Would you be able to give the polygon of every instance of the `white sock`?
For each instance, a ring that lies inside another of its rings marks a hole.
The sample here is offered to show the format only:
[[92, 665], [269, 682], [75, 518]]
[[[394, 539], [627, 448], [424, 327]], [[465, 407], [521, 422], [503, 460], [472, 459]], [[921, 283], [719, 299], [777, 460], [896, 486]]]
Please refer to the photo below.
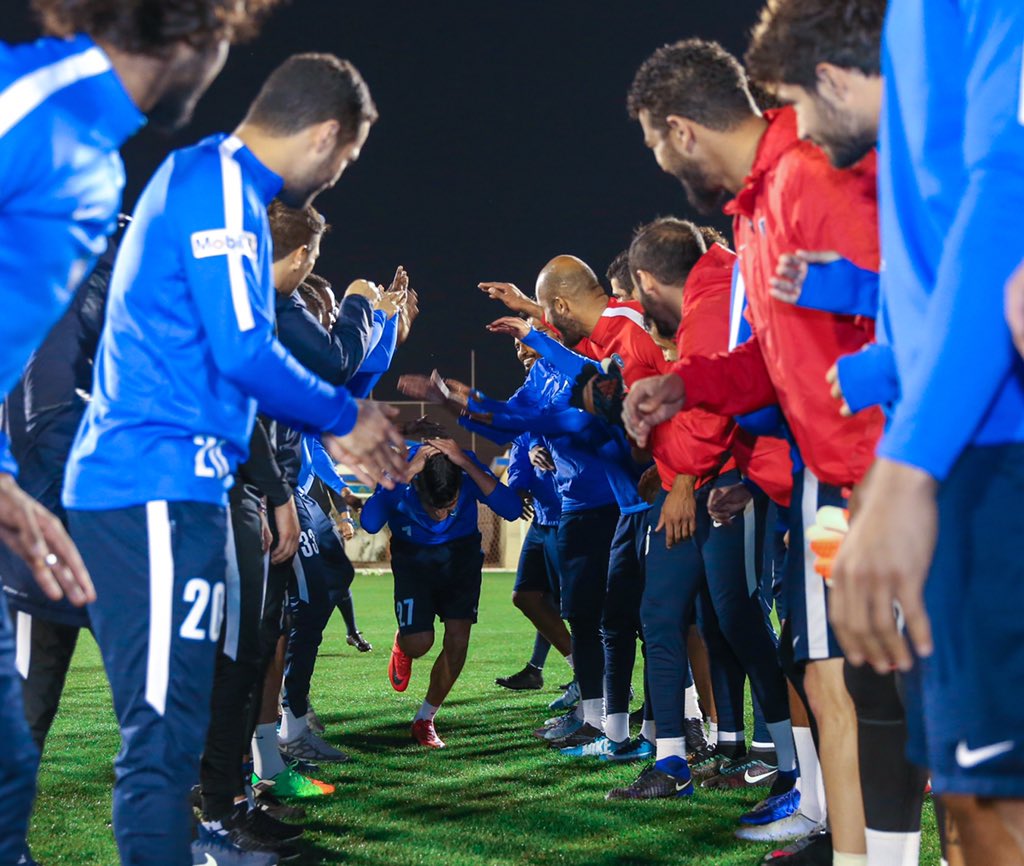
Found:
[[435, 706], [424, 700], [416, 716], [414, 721], [427, 720], [432, 721], [436, 715], [436, 714], [440, 706]]
[[212, 833], [218, 833], [224, 830], [221, 820], [215, 821], [202, 821], [201, 824], [206, 830]]
[[820, 767], [810, 727], [793, 727], [793, 736], [799, 765], [801, 798], [800, 811], [808, 818], [818, 824], [823, 823], [827, 814], [826, 805], [819, 782], [821, 774]]
[[583, 702], [579, 701], [576, 705], [572, 711], [573, 715], [582, 722], [584, 719], [584, 713]]
[[915, 866], [919, 863], [921, 832], [886, 832], [866, 829], [867, 863], [879, 866]]
[[718, 727], [716, 741], [718, 745], [734, 745], [738, 743], [742, 744], [745, 740], [745, 730], [735, 731], [725, 731]]
[[779, 772], [792, 772], [796, 767], [796, 757], [792, 726], [789, 719], [774, 723], [767, 723], [766, 726], [772, 738], [777, 758]]
[[833, 866], [867, 866], [868, 858], [866, 854], [847, 854], [834, 851], [832, 860]]
[[579, 701], [582, 706], [584, 723], [591, 725], [599, 730], [603, 729], [602, 721], [603, 707], [604, 703], [603, 698], [593, 698]]
[[605, 721], [605, 734], [609, 740], [618, 743], [629, 739], [629, 712], [623, 713], [616, 713], [608, 715]]
[[564, 657], [570, 669], [574, 671], [574, 662], [572, 652]]
[[656, 743], [656, 761], [673, 756], [681, 757], [685, 759], [686, 749], [684, 736], [677, 738], [657, 738]]
[[308, 727], [306, 716], [296, 717], [289, 707], [284, 707], [282, 713], [281, 726], [278, 738], [281, 743], [291, 742], [301, 736]]
[[684, 715], [686, 719], [690, 719], [694, 718], [701, 719], [702, 715], [699, 706], [697, 689], [695, 685], [692, 685], [685, 690], [684, 701]]
[[255, 774], [261, 779], [269, 779], [283, 772], [286, 768], [279, 752], [275, 722], [257, 725], [252, 741], [252, 750]]
[[649, 720], [645, 719], [642, 723], [640, 731], [640, 736], [653, 744], [656, 740], [656, 726], [654, 720]]
[[708, 741], [712, 744], [716, 744], [718, 740], [718, 724], [714, 721], [709, 721], [708, 732]]

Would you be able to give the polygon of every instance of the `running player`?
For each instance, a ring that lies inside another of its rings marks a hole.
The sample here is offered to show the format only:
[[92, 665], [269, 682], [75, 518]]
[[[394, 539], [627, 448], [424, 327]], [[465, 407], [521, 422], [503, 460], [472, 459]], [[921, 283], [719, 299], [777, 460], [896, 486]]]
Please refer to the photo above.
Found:
[[395, 581], [394, 596], [398, 627], [389, 665], [389, 679], [395, 691], [406, 691], [411, 676], [413, 660], [424, 656], [433, 645], [435, 616], [444, 622], [443, 648], [432, 667], [427, 693], [410, 730], [417, 743], [428, 748], [444, 748], [445, 744], [435, 732], [434, 717], [455, 684], [465, 663], [472, 625], [477, 621], [483, 561], [478, 524], [478, 502], [486, 505], [499, 516], [510, 521], [518, 520], [523, 508], [519, 496], [502, 483], [470, 452], [463, 451], [452, 439], [432, 439], [411, 449], [409, 471], [412, 481], [391, 490], [378, 488], [362, 508], [361, 523], [366, 532], [377, 533], [387, 524], [391, 533], [391, 563]]
[[[761, 115], [752, 101], [742, 66], [718, 44], [693, 39], [660, 48], [639, 70], [630, 91], [629, 108], [642, 125], [645, 141], [664, 170], [679, 178], [692, 204], [707, 211], [723, 204], [732, 216], [754, 337], [733, 352], [713, 359], [687, 358], [678, 362], [676, 373], [636, 385], [627, 399], [626, 421], [641, 443], [646, 443], [651, 426], [685, 407], [697, 406], [737, 415], [779, 402], [807, 468], [796, 474], [793, 497], [802, 507], [791, 509], [791, 550], [805, 550], [804, 531], [821, 504], [846, 504], [845, 490], [859, 482], [870, 465], [883, 420], [878, 409], [841, 419], [822, 380], [838, 357], [853, 352], [873, 338], [873, 322], [782, 305], [771, 298], [771, 283], [781, 256], [801, 250], [833, 250], [859, 268], [878, 271], [874, 159], [845, 172], [832, 168], [818, 147], [798, 140], [794, 110], [786, 108]], [[836, 860], [865, 857], [864, 820], [858, 773], [855, 712], [844, 682], [841, 649], [827, 625], [827, 590], [808, 555], [792, 555], [787, 584], [789, 615], [787, 622], [796, 665], [792, 674], [801, 677], [818, 726], [832, 837], [817, 844], [833, 849]], [[807, 860], [819, 856], [805, 850], [794, 856]]]
[[274, 338], [271, 246], [265, 206], [278, 194], [300, 207], [335, 181], [363, 147], [376, 113], [366, 85], [352, 65], [330, 55], [295, 55], [271, 74], [235, 134], [212, 136], [167, 158], [143, 192], [115, 264], [105, 327], [98, 354], [92, 398], [69, 461], [64, 496], [72, 533], [101, 582], [90, 615], [111, 685], [122, 736], [114, 795], [114, 828], [124, 863], [188, 863], [190, 830], [186, 794], [195, 777], [209, 716], [209, 699], [224, 590], [226, 527], [224, 501], [232, 470], [245, 456], [258, 399], [267, 412], [310, 430], [329, 430], [325, 444], [366, 478], [404, 477], [403, 443], [384, 410], [325, 383], [301, 367]]

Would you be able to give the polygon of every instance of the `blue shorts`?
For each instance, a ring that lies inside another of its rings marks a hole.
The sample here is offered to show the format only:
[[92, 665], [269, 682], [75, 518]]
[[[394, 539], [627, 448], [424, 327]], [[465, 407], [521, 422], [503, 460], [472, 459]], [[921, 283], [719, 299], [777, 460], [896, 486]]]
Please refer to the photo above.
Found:
[[477, 620], [484, 557], [481, 547], [481, 535], [475, 534], [436, 545], [411, 544], [393, 536], [391, 542], [391, 564], [394, 577], [394, 601], [399, 630], [402, 635], [433, 631], [435, 616], [441, 620], [467, 620], [474, 624]]
[[557, 525], [547, 526], [533, 522], [528, 530], [524, 539], [513, 589], [517, 592], [547, 592], [552, 594], [557, 601], [560, 597], [557, 538]]
[[909, 728], [908, 755], [911, 761], [930, 769], [935, 792], [994, 798], [1024, 797], [1024, 702], [1015, 690], [1024, 682], [1024, 563], [1018, 544], [1024, 526], [1024, 444], [966, 449], [938, 492], [939, 532], [935, 554], [925, 589], [925, 601], [933, 634], [934, 654], [903, 678]]
[[603, 612], [608, 577], [611, 544], [618, 524], [619, 510], [615, 504], [578, 512], [563, 513], [559, 524], [557, 541], [561, 593], [560, 603], [562, 619], [587, 619], [599, 624]]
[[122, 748], [115, 761], [113, 804], [114, 829], [122, 863], [188, 863], [193, 822], [187, 794], [198, 779], [200, 757], [206, 741], [214, 668], [225, 605], [227, 522], [225, 508], [206, 503], [153, 501], [145, 505], [105, 511], [68, 510], [70, 532], [96, 585], [97, 600], [90, 606], [90, 617], [105, 667], [122, 736]]
[[818, 509], [824, 506], [848, 507], [841, 488], [820, 482], [807, 467], [795, 472], [792, 501], [789, 511], [790, 540], [787, 557], [787, 569], [784, 580], [785, 609], [789, 631], [792, 637], [793, 661], [798, 663], [844, 657], [830, 624], [828, 602], [829, 592], [823, 578], [814, 569], [816, 557], [805, 538], [805, 529], [815, 523]]

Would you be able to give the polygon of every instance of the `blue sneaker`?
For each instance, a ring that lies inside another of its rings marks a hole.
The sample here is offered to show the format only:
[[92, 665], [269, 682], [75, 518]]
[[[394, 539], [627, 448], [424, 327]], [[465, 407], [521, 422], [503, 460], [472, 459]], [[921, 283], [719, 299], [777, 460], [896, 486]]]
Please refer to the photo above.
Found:
[[534, 735], [545, 740], [558, 740], [572, 735], [582, 728], [584, 723], [582, 718], [578, 718], [574, 712], [570, 711], [552, 724], [534, 731]]
[[192, 862], [193, 866], [275, 866], [281, 861], [277, 854], [266, 850], [245, 850], [235, 843], [225, 830], [212, 831], [200, 824], [197, 828], [197, 837], [191, 844]]
[[694, 788], [688, 765], [683, 757], [671, 756], [646, 767], [632, 784], [624, 788], [613, 789], [606, 796], [606, 800], [615, 800], [669, 798], [688, 798], [693, 796]]
[[550, 703], [548, 709], [552, 711], [563, 711], [572, 709], [577, 705], [580, 699], [580, 693], [577, 681], [574, 679], [567, 687], [561, 696]]
[[739, 823], [747, 825], [766, 825], [790, 816], [798, 812], [800, 804], [800, 791], [795, 787], [784, 793], [768, 797], [759, 803], [750, 811], [739, 817]]
[[627, 743], [625, 747], [609, 753], [600, 755], [599, 760], [604, 761], [627, 762], [653, 759], [655, 752], [654, 745], [645, 738], [641, 737]]
[[567, 747], [560, 749], [559, 754], [566, 757], [595, 757], [603, 759], [608, 755], [613, 755], [617, 752], [628, 747], [630, 743], [629, 739], [619, 742], [612, 741], [606, 736], [601, 736], [591, 742], [574, 746]]

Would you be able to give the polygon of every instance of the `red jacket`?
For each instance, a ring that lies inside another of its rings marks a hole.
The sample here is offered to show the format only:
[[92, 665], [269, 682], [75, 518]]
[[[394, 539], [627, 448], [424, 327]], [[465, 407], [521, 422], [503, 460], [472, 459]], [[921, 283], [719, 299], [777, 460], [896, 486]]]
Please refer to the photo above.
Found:
[[876, 160], [873, 154], [852, 169], [836, 170], [817, 146], [798, 140], [792, 107], [766, 113], [769, 125], [759, 144], [754, 164], [743, 188], [724, 210], [734, 216], [734, 231], [754, 337], [727, 355], [682, 359], [674, 368], [687, 385], [687, 403], [731, 415], [743, 414], [779, 402], [805, 463], [822, 482], [845, 487], [857, 483], [869, 468], [883, 425], [883, 415], [877, 407], [843, 419], [824, 377], [838, 358], [856, 351], [874, 337], [874, 321], [804, 308], [772, 299], [769, 289], [780, 255], [798, 250], [835, 251], [861, 268], [879, 270], [876, 186]]
[[575, 346], [575, 351], [594, 360], [601, 361], [616, 354], [622, 359], [624, 366], [623, 377], [628, 387], [640, 379], [664, 374], [669, 368], [661, 350], [645, 328], [643, 308], [639, 302], [609, 298], [608, 305], [590, 336]]

